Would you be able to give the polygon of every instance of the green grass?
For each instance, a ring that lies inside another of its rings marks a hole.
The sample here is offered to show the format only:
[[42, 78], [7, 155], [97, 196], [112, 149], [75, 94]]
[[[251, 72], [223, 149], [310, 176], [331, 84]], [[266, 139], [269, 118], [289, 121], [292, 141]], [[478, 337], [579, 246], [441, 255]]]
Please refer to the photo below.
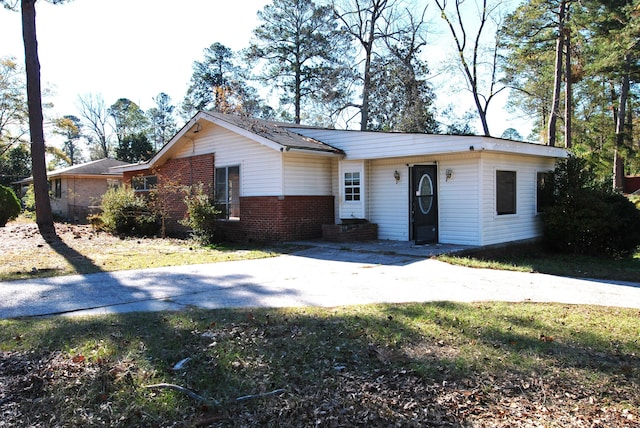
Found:
[[512, 245], [489, 249], [470, 250], [460, 254], [437, 256], [439, 260], [449, 263], [471, 267], [529, 272], [537, 272], [570, 277], [582, 277], [636, 282], [640, 281], [640, 251], [635, 253], [633, 257], [625, 259], [612, 259], [554, 253], [546, 251], [542, 246], [535, 244], [525, 244], [521, 245]]
[[[555, 416], [533, 411], [533, 420], [553, 426], [575, 408], [587, 413], [599, 407], [619, 415], [630, 412], [637, 417], [640, 408], [639, 375], [640, 336], [638, 310], [549, 304], [518, 304], [496, 303], [466, 304], [443, 302], [422, 304], [358, 306], [326, 309], [189, 310], [175, 313], [126, 314], [87, 318], [55, 318], [0, 321], [0, 346], [4, 363], [16, 358], [11, 370], [19, 373], [17, 384], [4, 388], [21, 396], [21, 424], [65, 422], [67, 426], [153, 426], [159, 422], [190, 426], [210, 417], [220, 426], [278, 425], [283, 426], [354, 425], [365, 413], [371, 426], [394, 422], [406, 425], [439, 417], [458, 426], [473, 420], [491, 422], [490, 415], [524, 393], [532, 403], [557, 411]], [[162, 382], [180, 385], [220, 404], [204, 404], [172, 389], [144, 387]], [[283, 393], [238, 403], [236, 398], [280, 389]], [[432, 412], [429, 417], [410, 412], [412, 402]], [[191, 357], [184, 370], [171, 370], [178, 361]], [[464, 405], [472, 398], [483, 406]], [[454, 403], [458, 413], [448, 413]]]

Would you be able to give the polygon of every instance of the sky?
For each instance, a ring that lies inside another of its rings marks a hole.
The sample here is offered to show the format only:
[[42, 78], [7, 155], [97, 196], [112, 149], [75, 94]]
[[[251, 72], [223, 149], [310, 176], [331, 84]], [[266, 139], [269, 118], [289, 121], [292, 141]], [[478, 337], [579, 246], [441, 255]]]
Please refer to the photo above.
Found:
[[[77, 95], [100, 92], [109, 106], [119, 98], [129, 98], [145, 110], [154, 105], [152, 98], [163, 92], [170, 95], [174, 104], [180, 102], [186, 92], [194, 61], [204, 59], [203, 50], [217, 41], [236, 51], [248, 45], [252, 31], [258, 24], [256, 14], [269, 0], [76, 0], [55, 6], [41, 0], [36, 3], [36, 20], [42, 84], [53, 88], [56, 94], [53, 100], [56, 111], [62, 114], [74, 114]], [[13, 56], [23, 65], [24, 53], [21, 29], [20, 13], [0, 9], [0, 57]]]
[[[161, 92], [167, 93], [175, 106], [181, 102], [186, 92], [191, 75], [193, 62], [202, 60], [204, 49], [217, 41], [237, 52], [248, 46], [253, 30], [259, 23], [256, 14], [271, 0], [75, 0], [59, 5], [53, 5], [41, 0], [36, 3], [36, 22], [43, 87], [53, 88], [54, 94], [49, 100], [55, 105], [49, 116], [79, 115], [76, 107], [78, 96], [91, 93], [103, 95], [107, 107], [120, 98], [128, 98], [145, 110], [154, 106], [153, 98]], [[0, 8], [0, 57], [13, 56], [23, 65], [24, 59], [20, 14]], [[507, 127], [514, 127], [525, 137], [531, 127], [526, 121], [517, 119], [504, 111], [506, 93], [491, 103], [489, 115], [492, 135], [500, 136]], [[454, 94], [444, 86], [438, 85], [435, 89], [438, 103], [468, 100], [468, 104], [459, 112], [460, 116], [473, 105], [470, 93]], [[427, 52], [432, 70], [439, 65], [431, 63], [434, 57], [442, 58], [443, 48]], [[448, 38], [450, 34], [439, 34], [434, 39]], [[479, 133], [482, 129], [477, 123], [476, 129]]]

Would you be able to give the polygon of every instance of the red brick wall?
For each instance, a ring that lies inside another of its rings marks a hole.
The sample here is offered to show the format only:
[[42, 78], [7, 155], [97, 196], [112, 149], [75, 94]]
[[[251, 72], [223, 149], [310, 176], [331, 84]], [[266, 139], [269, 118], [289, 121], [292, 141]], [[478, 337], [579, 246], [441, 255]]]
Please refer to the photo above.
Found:
[[316, 238], [322, 237], [322, 225], [328, 223], [334, 223], [334, 196], [268, 196], [264, 197], [240, 197], [240, 221], [234, 221], [220, 222], [220, 235], [228, 240], [243, 242], [262, 242], [289, 241]]
[[167, 162], [159, 167], [156, 172], [159, 186], [167, 186], [167, 191], [160, 192], [160, 196], [165, 199], [164, 204], [169, 207], [168, 212], [171, 220], [166, 225], [168, 233], [175, 234], [182, 234], [187, 231], [185, 227], [178, 222], [186, 217], [186, 206], [184, 202], [185, 194], [180, 189], [185, 186], [189, 186], [200, 183], [204, 185], [204, 192], [209, 195], [213, 196], [214, 169], [214, 158], [213, 154], [207, 154], [185, 158], [171, 159]]
[[344, 242], [365, 241], [376, 240], [378, 237], [378, 225], [371, 223], [363, 223], [359, 224], [323, 224], [323, 239], [332, 242]]
[[130, 185], [133, 177], [137, 176], [156, 175], [158, 179], [158, 185], [161, 190], [157, 195], [160, 200], [161, 205], [166, 210], [169, 219], [166, 223], [166, 229], [169, 234], [178, 235], [186, 233], [186, 228], [178, 222], [186, 216], [186, 207], [184, 203], [184, 194], [181, 189], [184, 186], [188, 186], [199, 183], [203, 183], [205, 192], [212, 194], [214, 175], [214, 154], [208, 154], [185, 158], [171, 159], [153, 171], [149, 170], [134, 172], [125, 172], [122, 180]]
[[[322, 237], [322, 224], [334, 224], [334, 196], [261, 196], [261, 197], [240, 197], [240, 220], [221, 221], [219, 225], [219, 236], [226, 240], [241, 242], [275, 242], [308, 239]], [[158, 186], [165, 186], [169, 184], [177, 186], [205, 183], [205, 191], [212, 192], [214, 179], [214, 158], [212, 154], [186, 158], [172, 159], [153, 172], [149, 171], [133, 173], [124, 173], [123, 181], [130, 184], [133, 176], [156, 174], [158, 178]], [[166, 223], [167, 232], [173, 234], [181, 234], [187, 231], [178, 221], [185, 217], [186, 211], [183, 193], [161, 192], [169, 208], [171, 220]]]

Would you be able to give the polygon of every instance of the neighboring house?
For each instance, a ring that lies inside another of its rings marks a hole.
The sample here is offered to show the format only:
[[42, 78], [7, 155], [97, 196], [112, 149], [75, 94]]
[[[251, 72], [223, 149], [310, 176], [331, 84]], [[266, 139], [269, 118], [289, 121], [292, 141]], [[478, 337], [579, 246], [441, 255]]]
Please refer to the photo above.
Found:
[[637, 194], [640, 190], [640, 176], [627, 176], [625, 177], [624, 188], [624, 193], [629, 194]]
[[[557, 159], [568, 156], [564, 149], [487, 137], [371, 132], [323, 129], [299, 125], [278, 123], [237, 116], [199, 112], [153, 158], [145, 163], [115, 168], [123, 172], [123, 181], [132, 183], [138, 191], [146, 191], [151, 186], [169, 182], [184, 184], [204, 183], [215, 195], [216, 202], [223, 208], [225, 217], [220, 226], [226, 237], [237, 240], [282, 241], [322, 237], [324, 225], [335, 225], [348, 233], [360, 223], [378, 225], [375, 235], [365, 233], [366, 237], [422, 243], [447, 243], [467, 245], [487, 245], [534, 238], [541, 235], [540, 208], [538, 202], [539, 184], [554, 167]], [[184, 216], [184, 206], [175, 205], [173, 218], [177, 221]], [[325, 235], [332, 229], [325, 227]]]
[[[124, 165], [128, 165], [128, 163], [112, 159], [99, 160], [55, 170], [47, 173], [50, 189], [50, 199], [53, 214], [73, 221], [84, 222], [95, 206], [100, 205], [102, 195], [111, 187], [121, 185], [122, 177], [120, 173], [111, 171], [110, 168]], [[33, 183], [33, 177], [17, 182], [24, 186]]]

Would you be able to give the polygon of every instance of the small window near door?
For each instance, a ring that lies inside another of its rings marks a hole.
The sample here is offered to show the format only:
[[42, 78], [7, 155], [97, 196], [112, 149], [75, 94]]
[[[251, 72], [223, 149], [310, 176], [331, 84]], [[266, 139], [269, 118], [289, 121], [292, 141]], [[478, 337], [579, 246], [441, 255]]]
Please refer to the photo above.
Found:
[[501, 215], [516, 214], [516, 171], [496, 171], [496, 211], [497, 215]]
[[361, 189], [360, 172], [346, 172], [344, 175], [344, 189], [345, 201], [360, 201], [361, 195]]

